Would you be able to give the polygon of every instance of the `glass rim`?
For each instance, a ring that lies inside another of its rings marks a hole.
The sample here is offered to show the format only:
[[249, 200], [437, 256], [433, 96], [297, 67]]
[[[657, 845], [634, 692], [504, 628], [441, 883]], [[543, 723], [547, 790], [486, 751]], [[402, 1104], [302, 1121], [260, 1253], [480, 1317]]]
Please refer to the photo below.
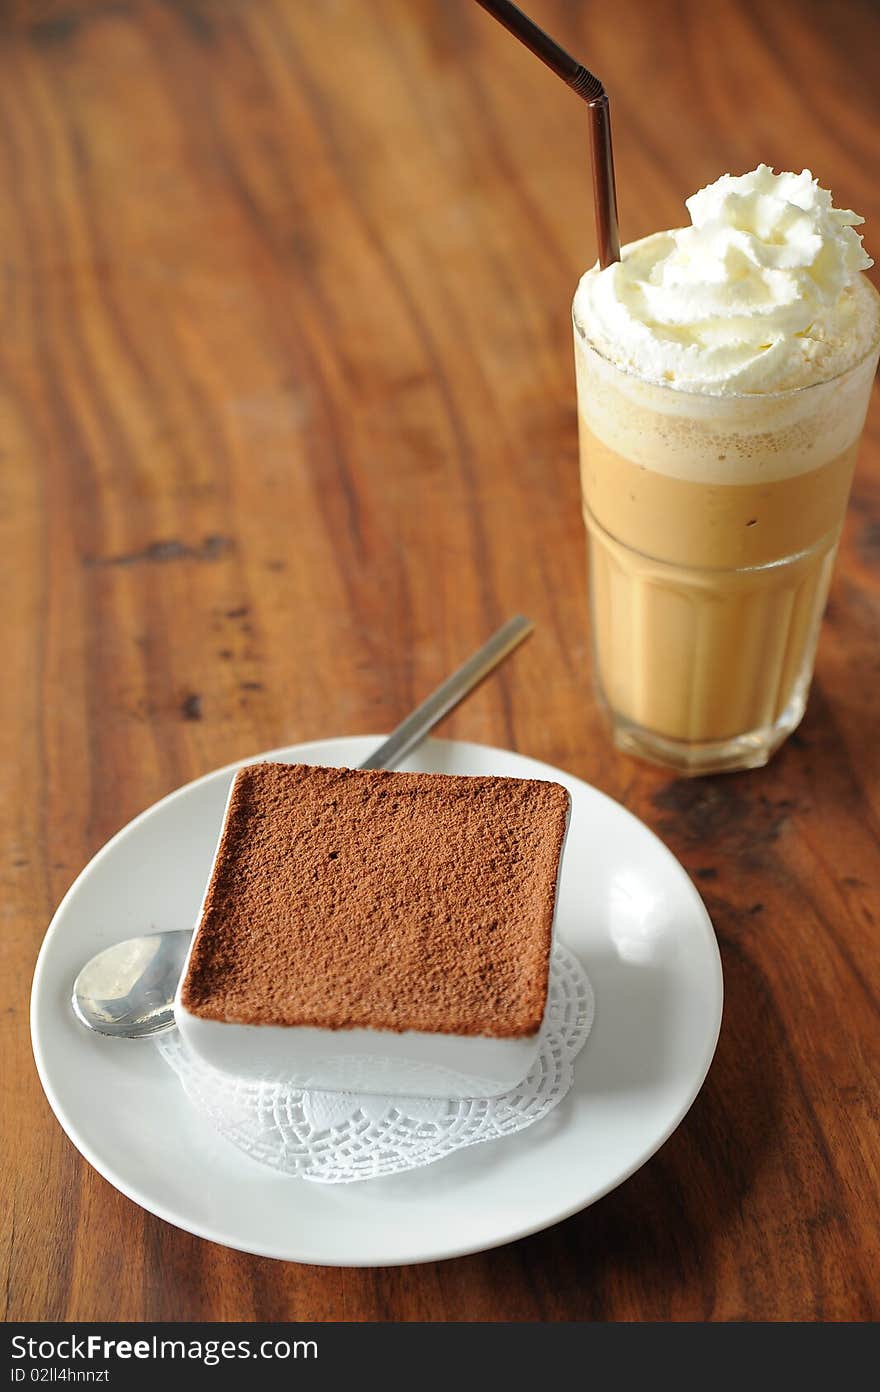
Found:
[[[880, 348], [880, 323], [868, 349], [854, 362], [832, 375], [804, 385], [771, 392], [714, 392], [678, 387], [671, 383], [643, 376], [608, 357], [589, 336], [579, 321], [572, 303], [572, 322], [576, 335], [601, 361], [623, 376], [633, 381], [668, 392], [683, 398], [722, 402], [743, 400], [754, 401], [775, 401], [793, 399], [816, 388], [833, 384], [864, 366]], [[876, 296], [880, 300], [880, 293], [871, 281], [867, 281]]]

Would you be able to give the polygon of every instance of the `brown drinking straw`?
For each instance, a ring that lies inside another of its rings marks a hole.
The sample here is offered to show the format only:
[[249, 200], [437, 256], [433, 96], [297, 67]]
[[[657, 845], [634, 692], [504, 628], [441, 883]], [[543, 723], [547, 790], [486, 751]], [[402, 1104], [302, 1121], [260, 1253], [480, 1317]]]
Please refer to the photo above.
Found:
[[608, 97], [601, 81], [561, 47], [510, 0], [476, 0], [480, 5], [495, 18], [548, 66], [587, 103], [590, 116], [590, 135], [595, 212], [600, 266], [605, 267], [621, 259]]

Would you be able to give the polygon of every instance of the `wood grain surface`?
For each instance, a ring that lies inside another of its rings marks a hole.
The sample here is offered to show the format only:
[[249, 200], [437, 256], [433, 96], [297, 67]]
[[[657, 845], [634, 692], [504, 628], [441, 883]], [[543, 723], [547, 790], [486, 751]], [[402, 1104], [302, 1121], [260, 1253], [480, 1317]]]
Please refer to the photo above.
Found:
[[[872, 411], [804, 725], [765, 772], [680, 782], [611, 749], [591, 693], [568, 304], [579, 273], [595, 258], [583, 114], [576, 100], [469, 0], [16, 0], [0, 18], [0, 517], [3, 608], [2, 823], [3, 1128], [12, 1153], [2, 1168], [3, 1282], [9, 1319], [863, 1319], [879, 1317], [877, 936], [880, 917], [880, 577], [880, 411]], [[53, 1118], [35, 1077], [26, 1022], [31, 973], [45, 927], [68, 885], [110, 834], [173, 787], [228, 761], [292, 741], [384, 730], [513, 611], [537, 620], [532, 642], [447, 723], [447, 734], [507, 746], [562, 766], [621, 801], [661, 834], [697, 881], [717, 927], [727, 984], [726, 1018], [716, 1061], [695, 1107], [654, 1161], [595, 1207], [542, 1234], [487, 1254], [416, 1268], [357, 1271], [285, 1266], [214, 1247], [154, 1219], [116, 1192], [80, 1158]], [[612, 96], [624, 238], [681, 222], [683, 198], [727, 169], [809, 167], [868, 220], [868, 245], [880, 252], [877, 156], [879, 7], [870, 0], [615, 0], [533, 0], [532, 12], [602, 76]]]

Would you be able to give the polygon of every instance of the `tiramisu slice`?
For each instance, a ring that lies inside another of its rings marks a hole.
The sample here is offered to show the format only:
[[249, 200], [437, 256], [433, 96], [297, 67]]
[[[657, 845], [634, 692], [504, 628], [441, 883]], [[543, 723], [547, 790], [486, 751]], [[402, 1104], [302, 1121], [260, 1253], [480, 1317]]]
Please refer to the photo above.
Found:
[[239, 770], [233, 782], [215, 860], [176, 1004], [177, 1023], [185, 1040], [198, 1055], [225, 1071], [318, 1089], [434, 1096], [490, 1096], [522, 1080], [533, 1063], [547, 999], [548, 971], [557, 883], [569, 809], [569, 794], [558, 784], [535, 780], [380, 772], [258, 762]]

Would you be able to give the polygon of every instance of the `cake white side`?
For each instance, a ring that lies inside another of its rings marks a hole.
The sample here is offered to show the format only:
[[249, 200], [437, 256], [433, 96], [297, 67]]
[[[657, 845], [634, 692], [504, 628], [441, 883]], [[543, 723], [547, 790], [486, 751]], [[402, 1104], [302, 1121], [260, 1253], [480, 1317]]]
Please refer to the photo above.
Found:
[[428, 1097], [491, 1097], [510, 1090], [528, 1074], [538, 1054], [538, 1034], [514, 1040], [408, 1031], [401, 1033], [363, 1028], [340, 1030], [306, 1027], [241, 1024], [203, 1019], [185, 1010], [178, 1000], [175, 1004], [177, 1024], [184, 1042], [201, 1060], [223, 1071], [252, 1080], [285, 1082], [304, 1089]]

